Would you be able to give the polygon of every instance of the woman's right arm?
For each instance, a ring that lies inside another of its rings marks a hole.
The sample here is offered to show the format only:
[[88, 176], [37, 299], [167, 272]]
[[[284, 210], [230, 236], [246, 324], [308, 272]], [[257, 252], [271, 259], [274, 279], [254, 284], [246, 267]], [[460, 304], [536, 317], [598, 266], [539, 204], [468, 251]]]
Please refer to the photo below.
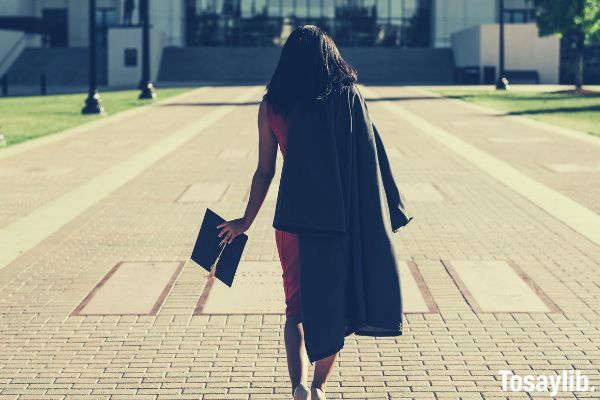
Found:
[[254, 173], [248, 202], [244, 216], [244, 218], [250, 226], [254, 220], [264, 200], [275, 173], [275, 167], [277, 151], [277, 143], [268, 123], [266, 102], [263, 100], [260, 105], [258, 119], [259, 149], [259, 157], [258, 164]]
[[225, 235], [223, 242], [231, 242], [235, 237], [249, 228], [253, 222], [263, 202], [275, 173], [275, 166], [277, 151], [277, 142], [269, 127], [267, 115], [267, 103], [263, 100], [260, 105], [258, 116], [259, 150], [259, 157], [258, 164], [253, 176], [249, 197], [245, 212], [243, 217], [236, 220], [228, 221], [218, 226], [218, 228], [222, 228], [218, 237]]

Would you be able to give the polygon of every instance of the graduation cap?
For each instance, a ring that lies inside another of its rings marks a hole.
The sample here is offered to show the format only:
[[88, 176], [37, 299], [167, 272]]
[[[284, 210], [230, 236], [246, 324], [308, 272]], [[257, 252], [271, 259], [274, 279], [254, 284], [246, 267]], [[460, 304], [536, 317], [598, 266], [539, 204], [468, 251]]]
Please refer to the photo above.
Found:
[[232, 242], [224, 245], [220, 245], [221, 238], [218, 237], [218, 231], [217, 226], [226, 220], [211, 210], [207, 208], [192, 254], [190, 258], [210, 273], [216, 262], [214, 275], [220, 280], [228, 286], [231, 287], [242, 253], [248, 238], [246, 234], [241, 234], [235, 237]]

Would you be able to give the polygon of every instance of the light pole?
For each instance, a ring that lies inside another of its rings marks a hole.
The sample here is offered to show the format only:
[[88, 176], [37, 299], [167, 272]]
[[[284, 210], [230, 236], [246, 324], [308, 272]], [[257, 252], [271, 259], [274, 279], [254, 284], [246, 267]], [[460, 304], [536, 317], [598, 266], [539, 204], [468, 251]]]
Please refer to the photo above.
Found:
[[407, 25], [406, 8], [406, 4], [405, 0], [402, 0], [401, 3], [401, 47], [406, 47], [406, 29]]
[[104, 112], [98, 91], [97, 84], [96, 53], [97, 50], [96, 45], [96, 0], [89, 0], [89, 54], [88, 77], [89, 85], [88, 96], [85, 102], [85, 105], [82, 110], [82, 114], [96, 114]]
[[505, 55], [504, 18], [504, 0], [499, 0], [499, 68], [498, 79], [496, 83], [496, 89], [501, 90], [506, 90], [507, 88], [508, 80], [505, 75]]
[[140, 0], [139, 12], [143, 22], [142, 33], [142, 77], [141, 88], [142, 90], [139, 96], [139, 99], [152, 99], [156, 97], [156, 95], [153, 84], [150, 77], [150, 33], [149, 10], [149, 0]]

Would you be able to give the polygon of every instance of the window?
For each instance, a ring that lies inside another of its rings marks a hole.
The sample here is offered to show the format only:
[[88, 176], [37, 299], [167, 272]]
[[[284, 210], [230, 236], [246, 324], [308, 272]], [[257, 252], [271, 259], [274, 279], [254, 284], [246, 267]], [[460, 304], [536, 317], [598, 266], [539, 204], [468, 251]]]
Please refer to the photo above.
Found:
[[96, 21], [97, 27], [106, 27], [118, 25], [118, 19], [117, 12], [116, 8], [96, 8]]
[[137, 56], [138, 53], [136, 48], [126, 48], [124, 51], [124, 65], [127, 67], [135, 67], [138, 65]]
[[42, 11], [42, 18], [46, 33], [42, 38], [44, 46], [49, 47], [68, 47], [68, 10], [65, 8], [44, 8]]
[[504, 23], [527, 23], [533, 21], [533, 14], [532, 10], [526, 9], [504, 9]]
[[97, 38], [97, 45], [100, 47], [106, 47], [108, 39], [107, 37], [108, 29], [109, 27], [118, 25], [119, 22], [116, 8], [96, 8], [96, 20], [97, 30], [96, 34]]
[[387, 46], [428, 47], [430, 43], [432, 0], [187, 0], [186, 15], [186, 38], [188, 46], [251, 45], [278, 45], [282, 43], [291, 29], [301, 24], [316, 24], [332, 35], [340, 46]]

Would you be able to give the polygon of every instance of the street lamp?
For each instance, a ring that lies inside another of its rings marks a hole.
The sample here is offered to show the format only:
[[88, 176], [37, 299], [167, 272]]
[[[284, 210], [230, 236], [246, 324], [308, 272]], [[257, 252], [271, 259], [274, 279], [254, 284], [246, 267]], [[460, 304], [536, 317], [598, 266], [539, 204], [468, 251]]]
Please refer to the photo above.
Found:
[[152, 99], [156, 97], [156, 95], [153, 84], [150, 77], [150, 34], [149, 11], [149, 0], [140, 0], [139, 12], [143, 22], [142, 37], [142, 77], [141, 88], [142, 90], [139, 96], [139, 99]]
[[89, 54], [88, 77], [89, 85], [88, 96], [85, 102], [85, 105], [82, 110], [82, 114], [96, 114], [104, 112], [98, 91], [97, 84], [96, 53], [96, 4], [96, 0], [89, 0]]
[[508, 86], [508, 80], [505, 75], [505, 54], [504, 47], [505, 49], [504, 24], [504, 0], [499, 0], [499, 68], [498, 79], [496, 83], [496, 89], [501, 90], [506, 90]]

